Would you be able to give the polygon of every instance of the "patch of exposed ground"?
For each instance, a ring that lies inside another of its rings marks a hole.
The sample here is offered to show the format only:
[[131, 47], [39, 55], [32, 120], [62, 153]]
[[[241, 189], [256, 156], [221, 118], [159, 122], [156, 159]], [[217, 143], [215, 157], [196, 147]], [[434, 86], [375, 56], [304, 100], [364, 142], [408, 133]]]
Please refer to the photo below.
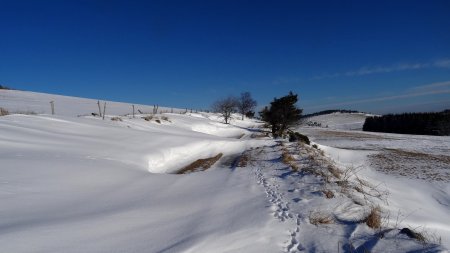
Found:
[[407, 151], [398, 149], [385, 149], [384, 151], [376, 154], [369, 155], [369, 161], [372, 167], [379, 171], [389, 174], [411, 178], [432, 181], [439, 181], [450, 182], [450, 156], [440, 155], [435, 155], [423, 153]]
[[187, 166], [179, 170], [176, 174], [186, 174], [201, 171], [207, 170], [208, 169], [218, 161], [223, 155], [224, 154], [220, 153], [216, 155], [216, 156], [208, 158], [203, 159], [199, 159], [195, 161]]
[[244, 152], [237, 160], [235, 164], [236, 167], [246, 167], [248, 164], [251, 158], [250, 153], [248, 152]]
[[347, 140], [358, 140], [373, 139], [377, 140], [390, 139], [394, 139], [389, 137], [374, 134], [370, 134], [359, 132], [353, 132], [339, 131], [333, 130], [335, 131], [323, 130], [318, 131], [318, 132], [316, 137], [328, 139], [329, 138], [344, 138]]

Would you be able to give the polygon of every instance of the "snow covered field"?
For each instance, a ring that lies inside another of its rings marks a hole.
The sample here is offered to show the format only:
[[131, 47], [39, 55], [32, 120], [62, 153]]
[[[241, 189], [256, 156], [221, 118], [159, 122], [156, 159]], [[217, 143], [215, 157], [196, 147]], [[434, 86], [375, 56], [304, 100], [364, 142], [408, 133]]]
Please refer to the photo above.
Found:
[[359, 113], [346, 113], [336, 112], [334, 113], [309, 117], [304, 119], [305, 123], [310, 122], [315, 122], [321, 124], [322, 127], [327, 127], [331, 129], [348, 130], [362, 130], [363, 125], [365, 120], [367, 116], [372, 116], [371, 114]]
[[[87, 115], [91, 115], [91, 113], [98, 113], [98, 108], [97, 101], [99, 100], [50, 94], [15, 90], [0, 90], [0, 106], [8, 110], [12, 113], [26, 113], [47, 114], [51, 114], [51, 109], [50, 102], [54, 100], [55, 114], [57, 115], [68, 116]], [[119, 115], [132, 114], [132, 105], [127, 103], [107, 101], [106, 110], [106, 114], [113, 115]], [[135, 111], [137, 114], [139, 109], [144, 113], [151, 113], [153, 109], [153, 105], [145, 105], [135, 104]], [[174, 108], [160, 107], [158, 112], [178, 112], [185, 111], [185, 109], [178, 109]], [[104, 101], [100, 99], [101, 105], [101, 110], [103, 110]]]
[[[444, 246], [448, 241], [449, 208], [448, 186], [439, 193], [436, 186], [420, 181], [413, 191], [434, 194], [427, 202], [411, 204], [425, 195], [406, 198], [412, 191], [406, 184], [389, 185], [407, 179], [385, 176], [385, 186], [391, 192], [390, 196], [367, 196], [351, 189], [343, 190], [338, 179], [329, 177], [329, 161], [316, 149], [265, 137], [256, 128], [261, 125], [257, 121], [233, 119], [230, 126], [223, 124], [217, 115], [202, 113], [143, 115], [129, 116], [131, 105], [120, 103], [107, 113], [105, 120], [89, 115], [96, 109], [96, 101], [34, 93], [0, 90], [0, 106], [12, 112], [34, 110], [38, 115], [14, 114], [0, 117], [0, 252], [337, 252], [400, 252], [411, 251], [442, 252], [444, 248], [433, 243], [424, 245], [401, 234], [396, 230], [375, 230], [368, 227], [362, 220], [370, 210], [370, 203], [379, 203], [384, 208], [400, 209], [407, 216], [402, 225], [422, 225], [441, 233]], [[223, 153], [219, 161], [206, 171], [180, 175], [175, 173], [198, 159], [209, 158]], [[334, 152], [330, 146], [320, 146], [330, 155], [339, 154], [339, 163], [353, 162], [366, 156]], [[430, 205], [430, 214], [420, 211], [410, 214], [408, 209], [419, 205]], [[315, 223], [315, 215], [330, 215], [331, 223]], [[48, 99], [56, 100], [56, 115], [49, 115]], [[286, 152], [293, 157], [289, 166], [282, 159]], [[325, 190], [333, 192], [334, 198], [325, 198]], [[379, 173], [371, 170], [363, 175], [369, 177]], [[368, 183], [362, 191], [372, 193]], [[405, 197], [405, 202], [397, 202], [399, 196]], [[139, 106], [151, 112], [152, 107]], [[383, 204], [387, 197], [389, 205]], [[89, 101], [86, 107], [82, 101]]]
[[430, 136], [377, 133], [308, 127], [299, 127], [299, 131], [309, 136], [312, 141], [318, 144], [323, 151], [343, 168], [353, 167], [362, 176], [381, 188], [389, 191], [389, 198], [384, 208], [392, 223], [400, 222], [402, 227], [408, 226], [419, 231], [423, 231], [437, 237], [441, 237], [443, 245], [450, 248], [450, 136]]
[[[122, 117], [122, 121], [112, 121], [109, 115], [104, 122], [101, 118], [72, 116], [83, 112], [68, 107], [68, 115], [9, 115], [0, 118], [0, 159], [1, 163], [0, 184], [0, 243], [2, 252], [219, 252], [233, 251], [274, 252], [278, 249], [278, 234], [270, 232], [277, 229], [276, 221], [271, 219], [265, 208], [265, 198], [255, 183], [250, 183], [251, 171], [213, 168], [204, 173], [184, 175], [167, 174], [175, 171], [199, 158], [205, 158], [220, 152], [226, 156], [237, 154], [253, 146], [258, 146], [268, 142], [236, 138], [251, 132], [240, 127], [228, 126], [198, 114], [189, 115], [165, 114], [168, 120], [146, 121], [141, 118]], [[46, 101], [39, 94], [31, 93], [34, 101]], [[253, 126], [254, 122], [239, 122], [246, 127]], [[14, 106], [9, 100], [7, 104], [10, 111]]]

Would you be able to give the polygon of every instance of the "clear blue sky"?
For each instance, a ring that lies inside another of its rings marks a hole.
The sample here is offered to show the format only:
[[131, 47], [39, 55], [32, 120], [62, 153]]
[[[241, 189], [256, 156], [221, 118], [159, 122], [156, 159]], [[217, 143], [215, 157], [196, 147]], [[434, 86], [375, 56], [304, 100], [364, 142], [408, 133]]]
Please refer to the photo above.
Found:
[[286, 94], [291, 90], [300, 95], [300, 106], [307, 112], [339, 108], [384, 113], [389, 112], [439, 110], [450, 107], [450, 1], [230, 1], [140, 1], [88, 0], [80, 1], [60, 0], [54, 1], [0, 0], [0, 84], [18, 89], [147, 104], [157, 104], [178, 107], [208, 108], [214, 100], [230, 94], [238, 95], [249, 90], [262, 106], [273, 99]]

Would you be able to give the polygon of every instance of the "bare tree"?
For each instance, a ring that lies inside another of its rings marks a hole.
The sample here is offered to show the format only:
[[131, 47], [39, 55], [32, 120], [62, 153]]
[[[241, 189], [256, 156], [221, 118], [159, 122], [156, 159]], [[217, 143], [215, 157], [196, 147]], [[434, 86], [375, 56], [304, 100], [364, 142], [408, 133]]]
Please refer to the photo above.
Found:
[[240, 97], [238, 105], [239, 112], [242, 114], [242, 120], [243, 120], [245, 115], [250, 112], [253, 111], [257, 104], [257, 103], [251, 96], [250, 92], [243, 92]]
[[239, 101], [236, 97], [232, 96], [229, 96], [229, 97], [219, 100], [214, 103], [212, 107], [213, 111], [214, 111], [221, 114], [225, 121], [225, 124], [229, 124], [229, 121], [233, 112], [236, 112], [237, 107], [239, 103]]

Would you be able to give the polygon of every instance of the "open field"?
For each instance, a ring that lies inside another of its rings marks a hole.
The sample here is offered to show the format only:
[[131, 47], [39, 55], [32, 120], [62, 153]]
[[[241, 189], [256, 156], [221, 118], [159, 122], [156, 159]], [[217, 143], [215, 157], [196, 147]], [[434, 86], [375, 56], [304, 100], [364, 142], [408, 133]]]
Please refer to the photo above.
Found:
[[[69, 98], [75, 102], [59, 114], [11, 114], [0, 117], [0, 240], [1, 250], [7, 252], [253, 252], [362, 252], [368, 250], [374, 252], [399, 252], [425, 250], [432, 252], [443, 250], [449, 236], [447, 232], [448, 196], [446, 188], [439, 192], [422, 183], [415, 184], [414, 204], [399, 201], [408, 185], [390, 177], [374, 177], [367, 171], [342, 166], [346, 158], [355, 162], [356, 149], [337, 149], [320, 144], [320, 149], [300, 143], [270, 138], [260, 127], [263, 123], [253, 120], [241, 120], [240, 115], [234, 115], [230, 124], [223, 124], [223, 119], [213, 113], [163, 113], [131, 115], [106, 114], [104, 119], [90, 115], [78, 116], [86, 107], [76, 107], [77, 98]], [[393, 224], [385, 221], [393, 207], [409, 214], [411, 208], [417, 208], [417, 199], [428, 209], [407, 216], [415, 219]], [[346, 144], [387, 141], [391, 139], [359, 133]], [[346, 132], [331, 136], [332, 131], [327, 130], [324, 140], [333, 140], [339, 143], [351, 134]], [[24, 93], [37, 104], [45, 105], [49, 95]], [[424, 240], [413, 239], [399, 232], [410, 225], [413, 233], [423, 234]], [[16, 99], [7, 99], [8, 110], [14, 111], [14, 101], [23, 105], [22, 93], [15, 93]], [[416, 229], [424, 225], [443, 238], [442, 242]], [[117, 112], [130, 109], [130, 104], [117, 104]], [[376, 154], [374, 150], [360, 152]], [[376, 180], [385, 180], [383, 186]], [[339, 160], [332, 156], [339, 153]]]
[[398, 219], [410, 226], [432, 231], [442, 236], [444, 245], [450, 245], [450, 227], [441, 223], [450, 224], [450, 169], [450, 137], [390, 134], [305, 127], [299, 127], [299, 131], [309, 136], [312, 141], [318, 144], [320, 148], [342, 168], [354, 168], [360, 175], [364, 175], [372, 183], [390, 192], [388, 207], [391, 219]]

